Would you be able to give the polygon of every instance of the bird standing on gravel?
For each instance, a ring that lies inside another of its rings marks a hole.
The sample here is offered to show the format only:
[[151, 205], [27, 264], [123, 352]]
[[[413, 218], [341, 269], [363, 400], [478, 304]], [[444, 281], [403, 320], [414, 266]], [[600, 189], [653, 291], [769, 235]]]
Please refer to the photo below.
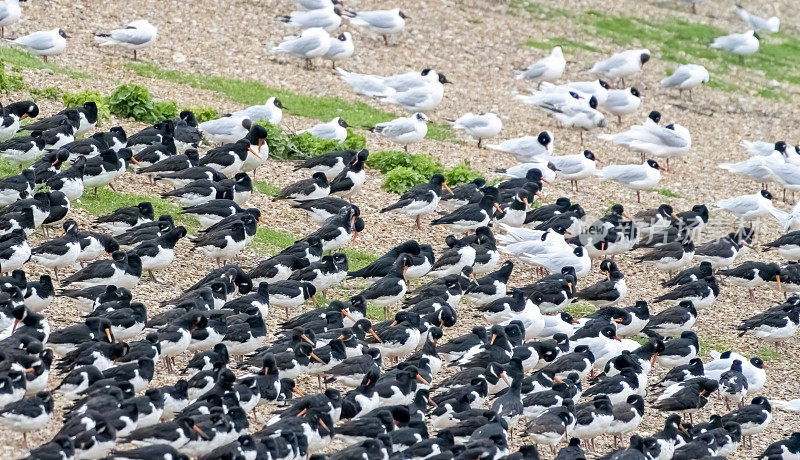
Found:
[[612, 180], [627, 188], [633, 189], [637, 191], [637, 202], [641, 203], [640, 190], [648, 190], [654, 187], [660, 181], [662, 169], [655, 160], [647, 160], [646, 164], [636, 165], [611, 165], [596, 171], [595, 174], [602, 180]]
[[305, 30], [299, 36], [294, 36], [286, 37], [283, 42], [272, 48], [272, 52], [279, 53], [286, 53], [291, 54], [306, 60], [306, 66], [309, 70], [312, 66], [312, 58], [319, 57], [325, 55], [331, 46], [331, 38], [327, 31], [320, 28], [310, 28]]
[[407, 17], [398, 7], [391, 10], [362, 11], [358, 12], [348, 11], [344, 13], [345, 17], [354, 25], [367, 27], [374, 32], [383, 36], [385, 44], [388, 47], [388, 36], [403, 32]]
[[0, 3], [0, 38], [4, 38], [4, 28], [15, 23], [20, 19], [22, 14], [19, 4], [19, 0], [5, 0]]
[[68, 37], [64, 31], [58, 28], [45, 31], [38, 31], [22, 37], [9, 41], [10, 44], [20, 46], [26, 49], [33, 54], [43, 56], [44, 62], [47, 62], [48, 56], [59, 54], [65, 49], [67, 44], [66, 39]]
[[467, 113], [453, 121], [453, 128], [456, 129], [464, 130], [466, 134], [478, 140], [477, 148], [482, 148], [482, 140], [494, 137], [502, 130], [502, 123], [499, 117], [493, 113], [483, 113], [479, 114]]
[[428, 129], [427, 125], [428, 117], [424, 114], [419, 112], [409, 117], [402, 117], [386, 122], [376, 124], [370, 131], [377, 133], [396, 143], [403, 145], [404, 150], [408, 152], [408, 145], [417, 142], [426, 136]]
[[649, 50], [645, 49], [635, 49], [633, 50], [628, 50], [615, 54], [608, 58], [595, 64], [589, 72], [613, 79], [620, 78], [623, 85], [625, 84], [624, 78], [640, 73], [644, 64], [648, 62], [651, 56]]
[[151, 24], [146, 20], [137, 20], [127, 24], [126, 28], [113, 30], [109, 33], [101, 33], [95, 34], [95, 41], [102, 46], [116, 45], [128, 49], [133, 50], [134, 56], [134, 60], [138, 60], [137, 54], [137, 50], [151, 46], [157, 38], [157, 28]]
[[709, 81], [710, 77], [707, 69], [701, 65], [693, 64], [683, 64], [676, 69], [670, 76], [665, 78], [660, 81], [661, 85], [667, 88], [679, 89], [679, 95], [682, 96], [683, 91], [688, 90], [691, 100], [692, 89], [700, 85]]
[[526, 68], [520, 73], [516, 75], [516, 79], [522, 79], [531, 80], [540, 84], [541, 86], [541, 82], [551, 82], [560, 78], [563, 74], [566, 65], [566, 61], [563, 55], [561, 46], [555, 46], [550, 55], [535, 62]]

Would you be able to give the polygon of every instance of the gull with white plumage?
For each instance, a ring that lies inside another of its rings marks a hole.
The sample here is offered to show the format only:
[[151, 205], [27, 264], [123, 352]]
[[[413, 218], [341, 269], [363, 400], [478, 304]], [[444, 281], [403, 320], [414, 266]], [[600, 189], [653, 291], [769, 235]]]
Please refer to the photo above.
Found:
[[490, 112], [478, 114], [467, 113], [452, 122], [454, 129], [463, 130], [469, 136], [478, 140], [477, 148], [482, 148], [482, 143], [483, 139], [495, 137], [502, 130], [502, 122], [496, 114]]
[[151, 24], [146, 20], [136, 20], [128, 24], [122, 29], [117, 29], [113, 30], [109, 33], [101, 33], [95, 34], [95, 41], [102, 46], [119, 46], [126, 49], [133, 50], [134, 56], [134, 60], [138, 60], [137, 54], [137, 50], [151, 46], [155, 41], [157, 37], [157, 28]]
[[369, 129], [371, 131], [377, 133], [396, 143], [403, 145], [404, 150], [408, 152], [408, 145], [419, 141], [424, 138], [427, 133], [427, 127], [428, 119], [426, 115], [419, 112], [409, 117], [403, 117], [397, 118], [388, 122], [380, 123]]
[[520, 80], [523, 79], [537, 82], [540, 87], [542, 82], [552, 82], [558, 79], [562, 76], [565, 69], [566, 63], [561, 46], [556, 46], [547, 57], [540, 59], [529, 66], [516, 75], [516, 79]]

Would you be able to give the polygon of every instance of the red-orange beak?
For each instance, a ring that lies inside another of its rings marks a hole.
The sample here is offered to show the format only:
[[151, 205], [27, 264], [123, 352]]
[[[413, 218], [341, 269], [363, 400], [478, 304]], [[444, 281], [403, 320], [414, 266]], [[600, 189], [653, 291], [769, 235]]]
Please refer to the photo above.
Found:
[[310, 355], [310, 356], [318, 362], [324, 364], [326, 363], [318, 357], [315, 353], [311, 352]]
[[261, 159], [261, 157], [251, 148], [253, 147], [249, 147], [248, 150], [251, 153], [256, 157], [259, 159]]
[[422, 377], [422, 376], [418, 374], [416, 378], [419, 382], [429, 386], [431, 384], [426, 380]]
[[502, 213], [503, 211], [499, 205], [498, 203], [493, 203], [494, 208], [499, 212], [501, 212]]
[[451, 188], [445, 183], [443, 183], [442, 185], [451, 195], [455, 195], [454, 194]]
[[372, 336], [380, 343], [383, 343], [381, 339], [379, 338], [377, 334], [374, 330], [375, 329], [370, 328], [369, 331]]
[[349, 319], [354, 322], [356, 322], [356, 321], [352, 316], [346, 309], [342, 309], [341, 312], [343, 316]]
[[296, 388], [292, 390], [292, 393], [300, 397], [304, 397], [305, 395], [303, 392]]
[[493, 334], [491, 339], [490, 344], [493, 344], [497, 336], [496, 334]]
[[307, 342], [312, 345], [314, 345], [314, 344], [304, 333], [303, 335], [302, 333], [301, 338]]

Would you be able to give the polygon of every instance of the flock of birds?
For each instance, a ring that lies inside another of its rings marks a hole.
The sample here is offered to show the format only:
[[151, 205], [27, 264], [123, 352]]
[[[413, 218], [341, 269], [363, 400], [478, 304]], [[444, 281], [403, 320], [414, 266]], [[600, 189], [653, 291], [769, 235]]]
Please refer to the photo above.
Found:
[[[800, 402], [767, 399], [766, 364], [732, 350], [700, 360], [700, 341], [693, 329], [702, 311], [713, 306], [724, 284], [753, 291], [766, 286], [791, 295], [783, 302], [741, 321], [736, 330], [778, 347], [796, 335], [800, 317], [800, 208], [787, 213], [775, 208], [768, 184], [800, 191], [800, 149], [780, 142], [742, 142], [751, 158], [719, 167], [760, 183], [760, 192], [717, 201], [713, 207], [730, 212], [742, 222], [732, 234], [700, 243], [710, 215], [705, 203], [679, 213], [667, 204], [629, 216], [620, 204], [595, 221], [569, 196], [530, 207], [552, 181], [611, 180], [638, 192], [655, 187], [664, 169], [656, 160], [680, 157], [691, 149], [690, 131], [675, 123], [662, 126], [658, 111], [621, 133], [599, 136], [641, 155], [642, 163], [597, 167], [594, 152], [556, 156], [552, 131], [485, 146], [511, 155], [517, 162], [495, 186], [481, 179], [451, 188], [438, 173], [381, 210], [391, 212], [452, 230], [441, 250], [412, 239], [394, 247], [366, 267], [351, 271], [344, 249], [367, 225], [356, 202], [365, 182], [368, 151], [341, 150], [303, 161], [296, 168], [308, 177], [284, 187], [273, 199], [287, 202], [319, 227], [277, 254], [246, 269], [234, 263], [264, 222], [258, 208], [248, 206], [256, 170], [268, 162], [266, 123], [280, 124], [283, 105], [274, 99], [201, 124], [190, 111], [130, 135], [119, 127], [97, 132], [97, 105], [91, 102], [41, 118], [36, 103], [21, 100], [1, 107], [0, 157], [20, 167], [20, 173], [0, 180], [0, 305], [0, 426], [23, 435], [59, 424], [53, 439], [29, 451], [30, 459], [300, 459], [537, 459], [544, 448], [561, 460], [586, 458], [599, 436], [613, 436], [615, 448], [602, 459], [698, 459], [730, 456], [771, 424], [773, 407], [800, 412]], [[638, 111], [642, 98], [636, 88], [614, 89], [606, 82], [635, 77], [651, 58], [648, 49], [627, 50], [595, 64], [590, 72], [606, 79], [557, 85], [567, 63], [559, 47], [516, 76], [540, 84], [537, 92], [517, 98], [544, 110], [562, 126], [585, 131], [606, 125], [604, 113], [620, 118]], [[402, 32], [407, 16], [398, 10], [348, 12], [333, 0], [294, 0], [299, 9], [282, 20], [304, 31], [273, 49], [309, 60], [320, 56], [335, 62], [353, 54], [351, 33], [329, 36], [345, 18], [384, 37]], [[447, 78], [432, 68], [385, 77], [337, 70], [360, 95], [403, 106], [411, 115], [373, 126], [371, 131], [407, 148], [425, 137], [429, 113], [441, 103]], [[129, 170], [172, 188], [162, 194], [201, 224], [196, 236], [145, 201], [96, 218], [91, 229], [81, 229], [70, 210], [80, 196], [131, 178]], [[158, 284], [157, 274], [193, 252], [218, 264], [175, 299], [159, 299], [159, 307], [134, 300], [133, 292], [145, 273]], [[636, 261], [668, 274], [663, 293], [648, 299], [630, 299], [625, 276], [615, 260], [634, 251]], [[137, 50], [153, 44], [157, 29], [144, 20], [96, 38], [101, 44]], [[788, 262], [737, 261], [757, 240], [758, 218], [773, 216], [787, 233], [762, 246]], [[482, 144], [502, 131], [500, 116], [468, 113], [451, 122]], [[57, 28], [11, 41], [45, 57], [64, 50], [66, 33]], [[367, 287], [349, 298], [297, 313], [304, 303], [350, 279], [362, 280]], [[687, 63], [660, 84], [687, 92], [710, 79], [704, 67]], [[83, 317], [68, 327], [51, 331], [46, 312], [56, 296], [64, 296]], [[800, 459], [800, 432], [770, 444], [758, 459]], [[754, 53], [759, 41], [750, 33], [719, 38], [713, 45], [741, 55]], [[340, 117], [304, 130], [317, 137], [345, 141], [348, 124]], [[647, 408], [667, 414], [663, 429], [645, 436], [638, 429]], [[0, 28], [14, 24], [22, 14], [17, 0], [0, 1]], [[519, 265], [536, 267], [542, 278], [525, 286], [508, 282]], [[749, 28], [777, 32], [778, 18], [762, 19], [738, 8]], [[467, 316], [486, 321], [443, 343], [445, 332]], [[727, 411], [695, 422], [694, 415], [717, 394]], [[591, 303], [597, 310], [580, 320], [564, 311], [573, 302]], [[174, 383], [160, 387], [150, 384], [161, 361]], [[385, 322], [367, 319], [367, 305], [384, 308]], [[278, 404], [267, 420], [256, 416], [257, 405]], [[26, 271], [38, 266], [53, 273], [33, 279]], [[595, 266], [604, 278], [583, 286]], [[62, 417], [54, 417], [55, 401], [66, 401]], [[181, 240], [189, 240], [190, 253], [175, 249]], [[512, 435], [522, 439], [518, 451], [511, 452]], [[655, 368], [667, 371], [660, 379], [650, 374]], [[63, 234], [50, 239], [50, 230], [61, 227]], [[42, 238], [28, 239], [41, 228]]]

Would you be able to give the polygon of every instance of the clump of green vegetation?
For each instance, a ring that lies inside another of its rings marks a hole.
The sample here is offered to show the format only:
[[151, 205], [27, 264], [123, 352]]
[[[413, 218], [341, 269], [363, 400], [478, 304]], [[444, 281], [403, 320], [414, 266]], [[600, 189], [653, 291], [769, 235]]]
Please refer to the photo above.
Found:
[[334, 140], [316, 138], [309, 133], [291, 134], [284, 133], [280, 127], [271, 124], [266, 120], [262, 120], [257, 123], [264, 126], [267, 131], [266, 143], [269, 148], [270, 158], [278, 160], [288, 160], [303, 159], [321, 155], [335, 151], [348, 150], [361, 151], [366, 145], [365, 137], [348, 129], [348, 136], [341, 144]]
[[264, 181], [259, 181], [254, 184], [255, 190], [259, 193], [270, 196], [275, 196], [280, 190], [280, 188], [268, 182]]
[[366, 164], [371, 168], [378, 169], [381, 173], [385, 174], [398, 167], [405, 167], [413, 169], [429, 177], [435, 173], [439, 173], [444, 169], [443, 166], [429, 155], [419, 154], [411, 154], [401, 151], [383, 151], [370, 154]]
[[569, 314], [574, 318], [580, 318], [588, 315], [596, 311], [596, 309], [593, 305], [586, 303], [576, 302], [578, 303], [571, 303], [565, 308], [565, 312]]
[[540, 49], [549, 50], [559, 45], [564, 51], [579, 49], [596, 53], [600, 52], [599, 49], [584, 43], [573, 41], [563, 37], [553, 37], [548, 39], [545, 41], [526, 40], [526, 46], [532, 47]]
[[670, 198], [680, 198], [682, 197], [678, 194], [674, 192], [669, 189], [664, 188], [660, 189], [659, 188], [655, 188], [650, 190], [650, 191], [658, 194], [659, 195]]
[[705, 338], [698, 338], [700, 349], [699, 354], [701, 357], [705, 357], [709, 356], [711, 351], [724, 352], [732, 349], [733, 348], [730, 343], [726, 340], [721, 338], [716, 338], [709, 337]]
[[58, 87], [48, 87], [46, 88], [29, 88], [28, 91], [31, 97], [35, 102], [42, 99], [53, 100], [61, 100], [64, 93], [62, 89]]
[[116, 88], [112, 94], [107, 98], [107, 103], [111, 113], [117, 116], [125, 118], [132, 118], [138, 121], [150, 124], [154, 124], [177, 115], [177, 103], [169, 101], [156, 102], [150, 93], [146, 88], [133, 84], [125, 84]]
[[424, 175], [412, 168], [404, 166], [399, 166], [386, 173], [381, 187], [387, 191], [400, 194], [413, 187], [422, 183], [426, 182], [427, 179]]
[[68, 92], [62, 94], [61, 99], [64, 104], [67, 108], [78, 107], [82, 106], [85, 103], [91, 101], [96, 103], [98, 110], [98, 118], [102, 121], [109, 119], [111, 115], [110, 109], [105, 97], [98, 92], [93, 90], [82, 90], [84, 91]]
[[185, 107], [181, 110], [188, 110], [193, 112], [198, 123], [202, 123], [208, 121], [219, 118], [221, 113], [215, 108], [207, 106], [192, 106], [190, 107]]
[[4, 93], [8, 93], [14, 91], [18, 91], [24, 88], [24, 84], [23, 79], [21, 75], [14, 75], [6, 73], [5, 63], [0, 59], [0, 91]]
[[772, 348], [763, 347], [758, 350], [757, 354], [763, 361], [768, 362], [781, 361], [785, 361], [789, 359], [786, 355]]
[[461, 164], [455, 166], [444, 171], [443, 173], [445, 181], [448, 185], [457, 185], [470, 182], [484, 176], [478, 171], [472, 169], [470, 163], [466, 160]]
[[447, 185], [457, 185], [469, 182], [479, 177], [483, 177], [481, 173], [472, 169], [467, 161], [451, 168], [445, 169], [442, 164], [429, 155], [421, 154], [412, 154], [401, 151], [384, 151], [370, 154], [366, 164], [370, 167], [376, 169], [385, 175], [382, 189], [396, 193], [402, 193], [412, 187], [428, 181], [433, 174], [443, 174]]

